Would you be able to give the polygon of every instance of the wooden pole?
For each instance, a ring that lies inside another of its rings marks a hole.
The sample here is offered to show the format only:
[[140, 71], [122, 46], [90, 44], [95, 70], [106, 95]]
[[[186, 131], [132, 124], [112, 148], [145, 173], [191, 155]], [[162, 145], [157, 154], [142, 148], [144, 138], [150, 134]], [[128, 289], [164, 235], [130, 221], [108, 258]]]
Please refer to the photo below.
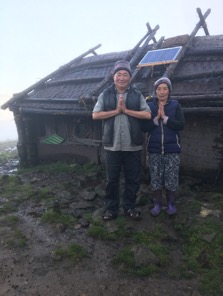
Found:
[[200, 18], [201, 25], [203, 28], [206, 35], [209, 35], [209, 31], [208, 31], [206, 22], [205, 21], [204, 16], [203, 16], [200, 8], [197, 8], [197, 12]]
[[[147, 45], [148, 42], [153, 39], [156, 33], [159, 28], [158, 24], [152, 31], [147, 33], [137, 44], [130, 52], [130, 57], [127, 58], [127, 60], [134, 54], [144, 39], [144, 44], [142, 48]], [[106, 77], [104, 78], [92, 92], [86, 95], [88, 97], [92, 97], [94, 96], [103, 89], [105, 85], [111, 81], [112, 83], [112, 78], [113, 74], [111, 73]], [[134, 55], [130, 61], [130, 62], [131, 67], [134, 62], [135, 58], [135, 57]]]
[[[137, 67], [139, 68], [136, 68], [132, 75], [131, 81], [132, 85], [142, 71], [143, 68], [141, 67]], [[163, 38], [162, 36], [156, 44], [154, 44], [153, 49], [154, 50], [160, 48], [160, 47], [164, 40], [165, 39], [163, 35]], [[149, 76], [153, 69], [152, 68], [151, 66], [150, 68], [148, 68], [146, 73], [147, 77]]]
[[[189, 47], [193, 39], [196, 35], [198, 31], [202, 25], [204, 21], [210, 13], [211, 11], [209, 8], [203, 16], [202, 20], [199, 21], [190, 35], [189, 40], [186, 45], [183, 46], [177, 58], [178, 58], [179, 61], [185, 54], [185, 53]], [[174, 71], [178, 64], [179, 63], [176, 63], [172, 64], [168, 67], [163, 76], [166, 77], [171, 78], [172, 75]]]

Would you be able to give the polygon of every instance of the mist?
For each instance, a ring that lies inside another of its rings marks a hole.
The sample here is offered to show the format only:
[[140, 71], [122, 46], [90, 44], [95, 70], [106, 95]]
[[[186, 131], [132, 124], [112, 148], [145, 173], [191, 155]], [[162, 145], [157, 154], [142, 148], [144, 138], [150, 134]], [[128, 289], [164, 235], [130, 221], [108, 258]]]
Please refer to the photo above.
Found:
[[13, 119], [9, 120], [0, 120], [0, 139], [1, 143], [3, 141], [13, 140], [17, 140], [18, 136], [17, 134], [17, 130]]
[[[8, 109], [4, 110], [0, 109], [0, 141], [17, 140], [18, 136], [16, 127], [13, 115], [13, 112], [9, 111]], [[4, 97], [0, 97], [0, 107], [6, 102], [9, 97], [5, 95]]]

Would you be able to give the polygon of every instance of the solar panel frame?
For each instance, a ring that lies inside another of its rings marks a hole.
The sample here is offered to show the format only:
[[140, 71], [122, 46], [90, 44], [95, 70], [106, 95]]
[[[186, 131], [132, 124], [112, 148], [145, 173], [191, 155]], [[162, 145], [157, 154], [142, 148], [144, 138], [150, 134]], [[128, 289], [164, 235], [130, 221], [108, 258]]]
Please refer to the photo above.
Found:
[[174, 63], [178, 62], [177, 57], [179, 54], [182, 48], [182, 46], [176, 46], [178, 47], [167, 48], [155, 50], [152, 50], [148, 51], [141, 61], [139, 63], [137, 67], [142, 67], [158, 65], [165, 64]]

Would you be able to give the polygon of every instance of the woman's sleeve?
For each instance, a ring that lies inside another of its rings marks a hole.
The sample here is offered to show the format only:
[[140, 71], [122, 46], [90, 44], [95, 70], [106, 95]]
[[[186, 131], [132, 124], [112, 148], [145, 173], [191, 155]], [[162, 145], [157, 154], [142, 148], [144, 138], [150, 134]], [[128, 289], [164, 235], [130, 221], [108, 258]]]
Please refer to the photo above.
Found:
[[180, 104], [178, 104], [176, 111], [176, 118], [174, 119], [168, 118], [166, 126], [175, 130], [183, 130], [185, 125], [185, 121], [184, 114], [182, 108]]

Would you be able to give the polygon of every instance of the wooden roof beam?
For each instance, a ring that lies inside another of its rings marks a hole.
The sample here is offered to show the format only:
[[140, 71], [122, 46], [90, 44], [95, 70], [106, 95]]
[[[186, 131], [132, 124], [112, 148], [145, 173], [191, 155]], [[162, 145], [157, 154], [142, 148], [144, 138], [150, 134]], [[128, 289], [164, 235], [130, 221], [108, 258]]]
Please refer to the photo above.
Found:
[[[149, 23], [146, 23], [147, 28], [149, 33], [153, 32], [152, 31], [152, 29]], [[155, 44], [157, 42], [155, 37], [155, 35], [152, 39]]]
[[197, 8], [197, 12], [199, 16], [201, 25], [203, 28], [206, 35], [210, 35], [208, 29], [207, 28], [207, 24], [206, 23], [203, 15], [200, 8]]
[[95, 54], [95, 50], [99, 48], [102, 45], [100, 44], [92, 48], [66, 64], [62, 66], [58, 69], [36, 83], [29, 87], [23, 91], [19, 93], [14, 95], [11, 99], [1, 106], [1, 110], [2, 108], [4, 110], [8, 108], [9, 104], [15, 101], [16, 100], [20, 99], [25, 95], [29, 93], [35, 89], [37, 87], [45, 84], [48, 80], [52, 79], [55, 75], [61, 73], [61, 74], [65, 72], [71, 67], [74, 62], [78, 62], [79, 61], [89, 54], [91, 54], [89, 53]]
[[[133, 84], [137, 78], [139, 74], [141, 74], [143, 68], [142, 67], [138, 68], [138, 66], [135, 70], [134, 72], [133, 70], [131, 81], [132, 85]], [[165, 38], [163, 35], [159, 40], [159, 41], [154, 44], [152, 50], [154, 50], [159, 49], [163, 42]], [[153, 68], [151, 67], [150, 67], [145, 70], [144, 68], [144, 73], [146, 70], [146, 72], [145, 76], [147, 77], [152, 74]]]
[[156, 25], [154, 29], [151, 29], [150, 25], [149, 24], [149, 23], [146, 24], [148, 31], [140, 40], [134, 47], [135, 48], [131, 49], [130, 54], [132, 57], [134, 54], [138, 49], [143, 42], [144, 42], [144, 46], [145, 44], [147, 45], [151, 39], [152, 40], [154, 41], [155, 37], [154, 37], [156, 33], [159, 29], [160, 28], [159, 25]]
[[[190, 35], [190, 42], [192, 42], [192, 40], [196, 35], [198, 31], [203, 25], [205, 22], [205, 20], [210, 13], [211, 11], [211, 9], [209, 9], [204, 13], [206, 14], [202, 15], [202, 21], [200, 18], [200, 20], [197, 24], [195, 28]], [[199, 8], [197, 8], [197, 11], [201, 9]]]
[[[180, 59], [184, 56], [187, 50], [192, 42], [193, 39], [196, 35], [201, 26], [203, 25], [204, 21], [210, 13], [211, 11], [211, 9], [208, 9], [202, 17], [203, 20], [200, 20], [195, 27], [191, 34], [190, 34], [188, 42], [182, 48], [178, 56], [178, 63], [170, 64], [170, 65], [165, 72], [163, 76], [167, 77], [171, 79], [171, 78], [173, 74], [175, 69], [179, 63]], [[199, 10], [199, 9], [200, 8], [196, 9]]]
[[[139, 57], [137, 56], [136, 55], [139, 47], [144, 41], [144, 43], [142, 46], [142, 48], [146, 47], [150, 40], [154, 40], [153, 39], [156, 33], [159, 28], [159, 25], [158, 25], [150, 32], [148, 31], [144, 37], [135, 45], [133, 49], [129, 51], [128, 57], [126, 57], [126, 60], [129, 60], [131, 67], [133, 67], [136, 59]], [[109, 73], [98, 85], [92, 92], [86, 95], [86, 97], [94, 97], [99, 92], [100, 92], [107, 83], [110, 82], [112, 83], [112, 73]]]

